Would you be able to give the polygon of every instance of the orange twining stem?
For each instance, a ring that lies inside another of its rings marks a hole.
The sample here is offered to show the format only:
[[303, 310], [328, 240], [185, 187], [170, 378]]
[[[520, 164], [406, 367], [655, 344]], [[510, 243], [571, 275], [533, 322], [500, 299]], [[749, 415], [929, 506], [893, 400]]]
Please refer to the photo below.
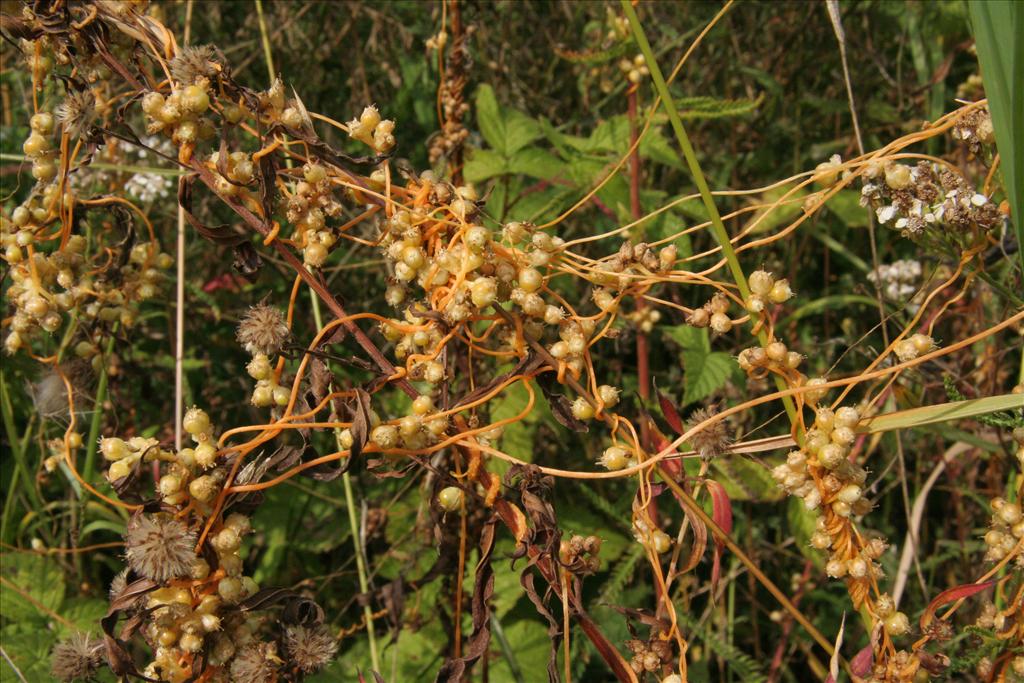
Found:
[[54, 369], [64, 384], [67, 396], [70, 421], [63, 438], [65, 464], [76, 480], [88, 491], [110, 505], [133, 511], [141, 509], [142, 505], [135, 505], [112, 499], [100, 492], [80, 476], [71, 454], [70, 437], [74, 430], [76, 423], [76, 414], [74, 402], [74, 389], [69, 379], [57, 364], [54, 358]]

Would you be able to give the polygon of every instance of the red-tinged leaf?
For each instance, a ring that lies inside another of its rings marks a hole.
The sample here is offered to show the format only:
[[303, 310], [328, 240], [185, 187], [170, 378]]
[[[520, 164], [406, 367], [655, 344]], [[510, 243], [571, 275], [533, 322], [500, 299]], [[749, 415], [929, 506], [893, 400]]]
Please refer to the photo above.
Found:
[[993, 585], [995, 581], [986, 581], [986, 582], [975, 584], [967, 584], [954, 587], [941, 592], [929, 605], [921, 617], [920, 624], [922, 630], [926, 628], [934, 618], [936, 612], [942, 605], [972, 596], [983, 591]]
[[[723, 486], [714, 480], [707, 480], [706, 485], [712, 500], [712, 519], [725, 533], [731, 533], [733, 525], [733, 519], [731, 502]], [[711, 581], [713, 591], [716, 589], [721, 572], [721, 558], [724, 547], [724, 543], [716, 537], [713, 558]]]
[[726, 533], [731, 533], [733, 526], [733, 517], [731, 503], [724, 486], [713, 480], [707, 480], [706, 485], [711, 496], [712, 504], [712, 518], [718, 526], [722, 528]]
[[861, 649], [850, 661], [850, 669], [853, 674], [859, 677], [867, 677], [872, 670], [874, 661], [874, 655], [872, 646], [868, 645]]
[[671, 428], [679, 435], [683, 434], [684, 430], [683, 422], [674, 403], [666, 396], [662, 392], [658, 391], [658, 398], [660, 407], [663, 415]]
[[680, 481], [683, 471], [681, 458], [669, 458], [661, 461], [660, 466], [663, 471], [667, 473], [670, 478], [676, 481]]

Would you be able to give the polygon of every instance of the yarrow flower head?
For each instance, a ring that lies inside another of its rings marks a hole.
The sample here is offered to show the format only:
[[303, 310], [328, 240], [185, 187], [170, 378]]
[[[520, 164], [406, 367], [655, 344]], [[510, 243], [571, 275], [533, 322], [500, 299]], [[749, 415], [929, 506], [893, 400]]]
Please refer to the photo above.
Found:
[[327, 628], [322, 625], [311, 627], [296, 626], [287, 628], [284, 639], [285, 648], [289, 658], [299, 669], [306, 673], [311, 673], [324, 667], [331, 661], [337, 652], [338, 644]]
[[126, 557], [130, 567], [141, 576], [163, 583], [169, 580], [186, 576], [190, 573], [196, 556], [193, 549], [196, 541], [196, 534], [188, 529], [182, 522], [163, 515], [153, 515], [139, 514], [129, 522], [126, 537]]
[[259, 304], [250, 308], [238, 326], [237, 339], [250, 354], [255, 355], [259, 354], [272, 355], [278, 352], [288, 338], [290, 333], [284, 316], [279, 309], [263, 304]]
[[81, 680], [90, 678], [103, 663], [105, 651], [103, 641], [86, 633], [77, 632], [67, 639], [60, 642], [54, 647], [51, 657], [51, 673], [55, 679], [68, 683], [72, 681]]

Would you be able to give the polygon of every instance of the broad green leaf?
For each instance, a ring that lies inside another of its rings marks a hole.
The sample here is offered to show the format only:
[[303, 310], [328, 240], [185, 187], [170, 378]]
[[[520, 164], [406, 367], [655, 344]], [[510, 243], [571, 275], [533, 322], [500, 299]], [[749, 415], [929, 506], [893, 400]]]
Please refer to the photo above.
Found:
[[517, 173], [544, 180], [551, 180], [564, 175], [565, 165], [563, 161], [549, 152], [535, 147], [529, 147], [516, 151], [507, 162], [507, 173]]
[[732, 356], [727, 353], [719, 352], [704, 353], [697, 351], [684, 351], [683, 356], [685, 390], [682, 404], [688, 404], [702, 400], [723, 386], [728, 381], [730, 376], [738, 366]]
[[468, 182], [481, 182], [508, 172], [507, 161], [500, 153], [492, 150], [469, 148], [467, 152], [467, 159], [463, 169], [463, 175]]
[[[41, 626], [30, 629], [19, 628], [19, 625], [15, 624], [0, 631], [4, 651], [26, 680], [32, 682], [53, 680], [50, 670], [50, 653], [56, 641], [56, 634]], [[19, 680], [8, 662], [0, 660], [0, 681], [12, 683]]]
[[[768, 190], [759, 197], [756, 203], [768, 205], [756, 211], [745, 225], [744, 229], [752, 229], [752, 234], [759, 234], [771, 231], [788, 224], [802, 213], [802, 198], [806, 195], [806, 191], [802, 189], [790, 193], [794, 188], [788, 185], [783, 185]], [[784, 203], [774, 205], [776, 201], [781, 199], [790, 192]]]
[[797, 549], [819, 569], [824, 566], [824, 554], [810, 546], [810, 537], [815, 532], [817, 515], [813, 512], [808, 510], [801, 499], [796, 497], [790, 497], [787, 506], [788, 532], [794, 536]]
[[772, 502], [780, 500], [785, 496], [784, 491], [779, 487], [766, 469], [762, 466], [744, 457], [732, 456], [734, 457], [718, 458], [712, 461], [712, 465], [717, 472], [714, 479], [722, 484], [731, 500], [751, 500], [761, 502]]
[[840, 191], [827, 201], [826, 208], [834, 214], [848, 227], [868, 227], [868, 210], [860, 205], [860, 192], [850, 189], [845, 189]]
[[705, 353], [710, 352], [710, 340], [708, 330], [697, 328], [687, 325], [678, 325], [662, 328], [666, 335], [686, 350], [701, 351]]
[[0, 571], [6, 579], [23, 591], [44, 609], [41, 609], [16, 591], [5, 586], [3, 590], [4, 597], [0, 604], [0, 615], [14, 622], [30, 622], [50, 619], [46, 609], [58, 613], [65, 591], [64, 577], [58, 564], [51, 558], [41, 555], [5, 552], [0, 563]]
[[504, 108], [498, 103], [492, 88], [486, 84], [479, 87], [476, 94], [477, 122], [481, 133], [492, 149], [502, 156], [507, 158], [543, 135], [541, 125], [535, 120], [519, 111], [509, 108]]
[[505, 124], [501, 111], [493, 90], [489, 85], [482, 85], [476, 91], [475, 105], [477, 116], [477, 124], [483, 137], [491, 147], [501, 155], [505, 156], [507, 150]]
[[[547, 624], [538, 616], [533, 619], [521, 619], [508, 622], [502, 619], [501, 626], [504, 634], [516, 659], [518, 666], [526, 681], [546, 680], [546, 669], [552, 641], [547, 634]], [[495, 683], [511, 683], [514, 679], [507, 659], [500, 655], [500, 650], [497, 643], [492, 642], [491, 646], [493, 653], [489, 670], [489, 680]], [[574, 632], [575, 637], [585, 637], [581, 634]]]

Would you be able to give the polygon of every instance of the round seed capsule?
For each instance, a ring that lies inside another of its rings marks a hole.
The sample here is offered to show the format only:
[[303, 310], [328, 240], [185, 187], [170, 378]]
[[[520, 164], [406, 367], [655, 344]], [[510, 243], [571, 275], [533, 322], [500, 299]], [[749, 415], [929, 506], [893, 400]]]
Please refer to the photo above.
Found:
[[438, 493], [437, 502], [440, 507], [447, 512], [455, 511], [461, 507], [464, 497], [463, 491], [457, 487], [451, 486], [443, 489]]

